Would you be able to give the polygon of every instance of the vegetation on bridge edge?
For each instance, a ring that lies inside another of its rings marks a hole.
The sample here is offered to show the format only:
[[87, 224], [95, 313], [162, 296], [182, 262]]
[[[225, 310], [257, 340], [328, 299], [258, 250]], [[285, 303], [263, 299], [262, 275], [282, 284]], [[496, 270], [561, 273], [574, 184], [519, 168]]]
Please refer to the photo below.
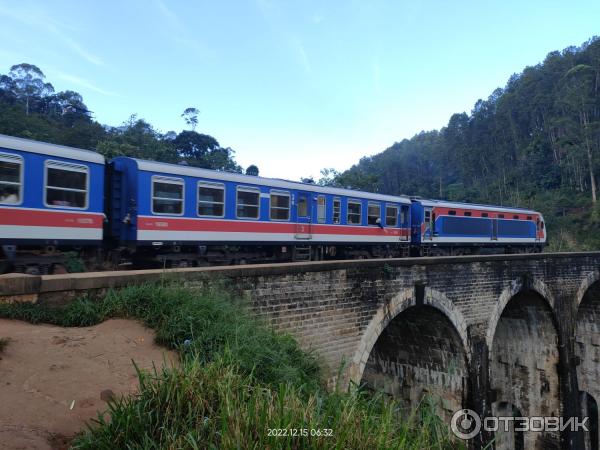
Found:
[[[165, 366], [150, 372], [139, 371], [140, 391], [138, 395], [117, 399], [109, 403], [108, 416], [100, 416], [72, 443], [75, 449], [111, 449], [118, 448], [141, 449], [257, 448], [312, 449], [338, 448], [403, 449], [440, 449], [461, 448], [450, 438], [447, 426], [435, 415], [435, 403], [429, 399], [410, 415], [403, 414], [399, 403], [383, 395], [355, 387], [328, 391], [323, 386], [318, 360], [314, 355], [303, 351], [291, 336], [277, 333], [252, 317], [242, 302], [233, 298], [220, 288], [197, 289], [184, 287], [174, 282], [161, 282], [111, 291], [101, 300], [82, 298], [60, 308], [26, 303], [0, 304], [0, 317], [67, 326], [90, 326], [112, 317], [136, 318], [157, 331], [156, 342], [178, 351], [181, 361], [178, 367]], [[290, 430], [286, 436], [269, 435], [272, 429]]]

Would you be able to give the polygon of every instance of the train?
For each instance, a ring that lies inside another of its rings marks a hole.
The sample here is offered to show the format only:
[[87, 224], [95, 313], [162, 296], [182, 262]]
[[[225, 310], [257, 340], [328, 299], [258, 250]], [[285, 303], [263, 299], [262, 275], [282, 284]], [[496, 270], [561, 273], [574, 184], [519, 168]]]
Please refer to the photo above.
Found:
[[34, 274], [65, 273], [70, 260], [84, 261], [85, 270], [158, 267], [189, 267], [264, 262], [475, 254], [485, 252], [541, 252], [547, 241], [543, 214], [532, 210], [389, 195], [206, 169], [119, 156], [108, 161], [97, 152], [9, 136], [0, 135], [0, 274], [12, 271]]

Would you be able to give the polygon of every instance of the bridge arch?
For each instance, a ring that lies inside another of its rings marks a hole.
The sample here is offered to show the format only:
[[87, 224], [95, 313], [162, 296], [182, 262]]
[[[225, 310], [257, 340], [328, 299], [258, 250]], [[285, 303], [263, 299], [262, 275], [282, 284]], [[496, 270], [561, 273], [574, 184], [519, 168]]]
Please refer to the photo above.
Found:
[[578, 384], [580, 391], [580, 404], [582, 417], [588, 417], [588, 432], [584, 434], [585, 450], [598, 449], [600, 445], [600, 439], [598, 434], [599, 424], [597, 399], [600, 399], [600, 368], [597, 361], [600, 357], [600, 272], [597, 270], [586, 274], [581, 283], [576, 298], [575, 349], [575, 353], [579, 361], [576, 369]]
[[486, 336], [486, 342], [488, 349], [492, 349], [495, 333], [502, 314], [510, 301], [519, 294], [528, 291], [535, 292], [546, 301], [552, 311], [553, 321], [556, 325], [556, 321], [554, 313], [556, 304], [554, 296], [544, 282], [536, 279], [530, 280], [523, 278], [513, 280], [502, 292], [497, 301], [489, 318]]
[[[363, 333], [349, 368], [350, 381], [356, 384], [360, 384], [367, 361], [372, 350], [382, 333], [392, 320], [407, 309], [416, 306], [416, 301], [414, 289], [404, 289], [390, 300], [382, 305], [377, 311]], [[452, 324], [460, 337], [461, 343], [469, 364], [471, 359], [471, 354], [467, 336], [467, 322], [462, 314], [443, 293], [437, 290], [425, 287], [423, 304], [436, 308], [445, 315]]]
[[457, 309], [453, 309], [448, 298], [438, 291], [424, 288], [421, 302], [416, 301], [415, 290], [404, 290], [380, 308], [374, 316], [365, 332], [359, 349], [354, 358], [352, 381], [365, 384], [369, 388], [380, 390], [397, 398], [408, 411], [414, 410], [425, 397], [432, 401], [441, 417], [449, 419], [454, 412], [464, 406], [467, 389], [468, 366], [469, 362], [465, 320]]
[[581, 304], [581, 303], [591, 287], [597, 282], [600, 281], [600, 271], [596, 270], [588, 273], [584, 276], [576, 295], [576, 304], [578, 308]]
[[[488, 327], [490, 388], [498, 405], [510, 405], [525, 416], [559, 416], [561, 411], [560, 384], [558, 367], [560, 358], [559, 351], [559, 328], [555, 313], [555, 300], [547, 287], [540, 281], [523, 279], [514, 281], [504, 290], [500, 296]], [[524, 448], [559, 448], [560, 437], [557, 432], [525, 432], [521, 438], [524, 443]], [[499, 431], [495, 437], [504, 443], [498, 449], [515, 448], [516, 442], [512, 445]]]

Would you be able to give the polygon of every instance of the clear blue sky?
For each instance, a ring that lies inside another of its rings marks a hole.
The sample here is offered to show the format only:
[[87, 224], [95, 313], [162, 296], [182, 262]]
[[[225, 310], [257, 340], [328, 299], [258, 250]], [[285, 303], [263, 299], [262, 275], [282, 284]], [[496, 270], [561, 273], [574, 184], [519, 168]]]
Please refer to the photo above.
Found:
[[186, 128], [179, 114], [190, 105], [201, 110], [197, 131], [215, 136], [223, 146], [232, 146], [241, 165], [258, 164], [262, 175], [294, 179], [317, 174], [322, 167], [346, 169], [362, 156], [374, 154], [415, 133], [444, 126], [453, 112], [470, 111], [476, 99], [487, 97], [496, 87], [503, 86], [510, 75], [543, 60], [547, 52], [583, 42], [600, 31], [600, 1], [528, 0], [478, 1], [289, 1], [283, 0], [195, 1], [140, 0], [92, 2], [86, 1], [0, 1], [0, 73], [7, 73], [12, 64], [26, 62], [38, 65], [58, 90], [77, 90], [100, 122], [117, 126], [135, 112], [163, 132]]

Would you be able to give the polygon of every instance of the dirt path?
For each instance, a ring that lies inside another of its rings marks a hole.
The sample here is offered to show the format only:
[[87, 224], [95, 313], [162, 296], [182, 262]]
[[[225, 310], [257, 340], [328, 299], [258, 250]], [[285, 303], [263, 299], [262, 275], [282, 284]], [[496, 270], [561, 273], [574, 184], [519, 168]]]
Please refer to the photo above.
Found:
[[97, 416], [97, 411], [106, 409], [106, 404], [101, 398], [101, 391], [111, 390], [117, 395], [133, 392], [137, 389], [137, 379], [132, 362], [132, 358], [140, 368], [150, 369], [154, 361], [159, 368], [164, 360], [176, 362], [176, 355], [154, 344], [154, 333], [136, 321], [116, 319], [107, 321], [96, 326], [83, 328], [63, 328], [46, 325], [33, 325], [23, 322], [0, 319], [0, 338], [11, 338], [0, 358], [0, 449], [66, 449], [73, 435], [82, 430], [86, 421]]

